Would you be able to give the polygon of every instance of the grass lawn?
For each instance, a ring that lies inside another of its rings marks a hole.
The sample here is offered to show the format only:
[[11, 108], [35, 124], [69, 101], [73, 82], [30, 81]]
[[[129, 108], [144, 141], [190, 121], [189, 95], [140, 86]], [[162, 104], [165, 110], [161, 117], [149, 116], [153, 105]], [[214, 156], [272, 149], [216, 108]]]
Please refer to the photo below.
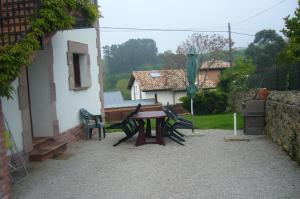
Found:
[[[194, 116], [194, 121], [195, 129], [233, 129], [233, 113], [223, 113], [225, 114], [205, 115], [201, 116], [197, 115]], [[237, 125], [238, 129], [242, 129], [243, 127], [243, 119], [242, 115], [237, 114]], [[108, 129], [108, 132], [117, 132], [122, 131], [119, 129]], [[155, 122], [153, 119], [151, 122], [152, 129], [155, 129]], [[184, 117], [189, 120], [191, 120], [191, 115], [185, 115]], [[107, 128], [110, 124], [106, 124]]]
[[[196, 129], [233, 129], [233, 113], [223, 113], [225, 114], [206, 115], [200, 116], [198, 115], [194, 116], [194, 124]], [[237, 128], [242, 130], [244, 123], [242, 115], [238, 114], [237, 115]], [[185, 119], [191, 120], [191, 115], [187, 115], [183, 117], [187, 118]]]

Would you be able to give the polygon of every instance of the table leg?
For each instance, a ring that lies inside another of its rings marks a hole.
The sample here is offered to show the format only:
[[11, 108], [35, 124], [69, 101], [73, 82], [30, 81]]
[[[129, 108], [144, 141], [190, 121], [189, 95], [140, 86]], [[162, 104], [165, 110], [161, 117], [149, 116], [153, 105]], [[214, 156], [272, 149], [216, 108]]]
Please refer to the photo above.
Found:
[[136, 142], [135, 146], [138, 147], [136, 146], [144, 145], [145, 143], [145, 137], [144, 128], [144, 124], [143, 120], [138, 120], [139, 126], [139, 134], [137, 139]]
[[164, 119], [165, 118], [157, 118], [156, 121], [156, 142], [161, 145], [165, 145], [163, 138], [162, 131], [162, 123]]
[[146, 130], [146, 137], [149, 137], [150, 139], [151, 135], [151, 120], [149, 119], [147, 119]]

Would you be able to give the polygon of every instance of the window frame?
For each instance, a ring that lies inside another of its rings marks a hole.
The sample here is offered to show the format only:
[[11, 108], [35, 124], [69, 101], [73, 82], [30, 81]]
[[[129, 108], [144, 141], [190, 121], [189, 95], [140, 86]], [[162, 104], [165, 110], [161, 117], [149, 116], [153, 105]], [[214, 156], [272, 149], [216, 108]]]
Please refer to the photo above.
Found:
[[[83, 90], [87, 89], [91, 87], [91, 81], [90, 60], [90, 56], [88, 52], [88, 44], [72, 41], [68, 41], [67, 63], [68, 65], [69, 71], [69, 75], [68, 79], [69, 83], [69, 90], [80, 91], [78, 90]], [[79, 74], [75, 72], [74, 58], [74, 54], [79, 56], [78, 57], [80, 82], [80, 87], [76, 81], [76, 77], [74, 76]], [[82, 66], [81, 63], [81, 57], [87, 57], [85, 58], [87, 59], [82, 61], [86, 61], [86, 65]], [[86, 77], [84, 77], [85, 82], [82, 76], [83, 72], [80, 70], [84, 68], [86, 71], [85, 70]]]

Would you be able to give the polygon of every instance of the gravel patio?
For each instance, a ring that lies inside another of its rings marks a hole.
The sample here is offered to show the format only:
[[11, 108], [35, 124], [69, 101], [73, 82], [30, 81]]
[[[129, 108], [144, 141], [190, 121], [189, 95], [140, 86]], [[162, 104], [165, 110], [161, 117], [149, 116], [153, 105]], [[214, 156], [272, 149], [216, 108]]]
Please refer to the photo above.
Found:
[[146, 145], [134, 148], [134, 138], [116, 147], [111, 146], [124, 135], [120, 133], [108, 134], [106, 139], [99, 142], [95, 136], [93, 140], [84, 141], [71, 145], [64, 156], [55, 159], [29, 164], [29, 170], [30, 176], [23, 182], [13, 187], [13, 198], [32, 199], [121, 199], [141, 199], [146, 198], [177, 199], [195, 198], [220, 199], [251, 198], [255, 199], [300, 198], [300, 167], [293, 161], [274, 143], [267, 136], [246, 136], [251, 140], [247, 142], [224, 142], [224, 136], [232, 134], [232, 131], [216, 130], [201, 130], [199, 136], [187, 136], [186, 146], [181, 146], [166, 138], [166, 146], [152, 145]]

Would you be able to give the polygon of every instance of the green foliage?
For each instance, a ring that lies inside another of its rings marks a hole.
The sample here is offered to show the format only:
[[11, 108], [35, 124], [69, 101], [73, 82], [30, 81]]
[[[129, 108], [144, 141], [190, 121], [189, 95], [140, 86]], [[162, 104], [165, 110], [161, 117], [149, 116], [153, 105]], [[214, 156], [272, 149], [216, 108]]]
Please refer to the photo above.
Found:
[[[205, 91], [203, 92], [198, 92], [193, 102], [194, 112], [196, 115], [199, 114], [212, 114], [221, 113], [225, 112], [225, 111], [227, 107], [227, 101], [228, 97], [226, 93], [218, 91]], [[180, 99], [183, 103], [183, 107], [189, 111], [191, 106], [190, 102], [191, 100], [187, 97], [183, 97]]]
[[284, 55], [285, 60], [287, 63], [300, 62], [300, 0], [298, 0], [299, 7], [296, 10], [294, 14], [296, 15], [292, 18], [289, 16], [284, 19], [285, 21], [285, 27], [283, 30], [283, 32], [289, 39], [288, 45], [284, 51]]
[[275, 30], [263, 30], [256, 33], [254, 41], [250, 44], [249, 45], [245, 53], [248, 58], [252, 59], [254, 64], [259, 68], [271, 67], [275, 65], [277, 62], [278, 56], [285, 46], [286, 45], [282, 37], [275, 32]]
[[[204, 115], [198, 115], [194, 116], [194, 123], [195, 129], [233, 129], [234, 125], [233, 117], [233, 113], [224, 113], [222, 114]], [[237, 114], [237, 127], [238, 129], [242, 129], [244, 125], [243, 115]], [[192, 121], [192, 119], [191, 115], [186, 115], [185, 118], [191, 121]]]
[[246, 60], [240, 59], [235, 62], [233, 67], [226, 69], [222, 74], [220, 78], [220, 83], [219, 81], [218, 87], [221, 91], [229, 93], [235, 93], [235, 92], [248, 89], [247, 85], [247, 81], [252, 74], [253, 74], [255, 70], [255, 66], [253, 64], [250, 60]]
[[145, 65], [137, 68], [137, 70], [145, 71], [154, 70], [161, 70], [162, 68], [163, 67], [159, 64], [160, 65]]
[[0, 47], [0, 96], [11, 97], [13, 90], [11, 83], [14, 80], [20, 75], [20, 67], [24, 66], [28, 66], [30, 63], [30, 59], [33, 53], [40, 48], [39, 38], [46, 35], [46, 34], [60, 30], [71, 28], [75, 22], [74, 18], [68, 14], [72, 11], [83, 10], [87, 18], [87, 22], [90, 24], [96, 20], [100, 15], [97, 6], [93, 5], [90, 1], [86, 0], [67, 0], [63, 1], [59, 0], [42, 0], [41, 3], [42, 5], [38, 12], [39, 17], [31, 19], [30, 25], [31, 29], [29, 33], [25, 35], [22, 40], [18, 43], [4, 46], [5, 47]]
[[129, 83], [129, 78], [125, 79], [127, 78], [122, 78], [124, 79], [119, 79], [116, 84], [116, 89], [120, 91], [121, 91], [122, 94], [124, 99], [127, 100], [131, 99], [131, 94], [129, 89], [127, 89], [128, 81]]
[[184, 68], [186, 67], [186, 63], [187, 59], [186, 55], [181, 53], [176, 53], [176, 54], [171, 51], [165, 51], [164, 53], [160, 54], [159, 55], [161, 61], [164, 68], [171, 68], [173, 69]]
[[157, 49], [155, 41], [151, 39], [131, 39], [119, 45], [104, 46], [103, 48], [104, 56], [109, 72], [114, 74], [119, 73], [126, 73], [131, 72], [141, 66], [145, 64], [155, 64], [157, 60]]

